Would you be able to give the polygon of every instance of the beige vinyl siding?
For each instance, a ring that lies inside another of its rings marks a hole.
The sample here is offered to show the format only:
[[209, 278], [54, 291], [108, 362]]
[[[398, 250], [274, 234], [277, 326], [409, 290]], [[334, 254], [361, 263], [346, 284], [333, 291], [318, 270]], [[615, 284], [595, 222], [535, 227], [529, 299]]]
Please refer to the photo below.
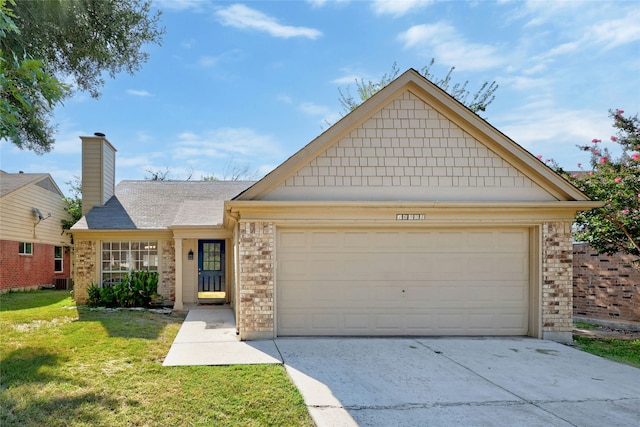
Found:
[[105, 144], [103, 144], [102, 147], [103, 155], [103, 169], [104, 179], [102, 183], [102, 204], [106, 203], [114, 194], [115, 190], [115, 151]]
[[86, 214], [89, 210], [95, 206], [101, 206], [114, 195], [115, 181], [115, 149], [107, 142], [101, 138], [83, 137], [82, 152], [82, 167], [83, 209], [83, 214]]
[[528, 334], [529, 302], [529, 230], [525, 228], [435, 229], [297, 229], [281, 228], [277, 234], [277, 332], [278, 336], [295, 335], [524, 335]]
[[[71, 219], [65, 209], [65, 204], [60, 194], [44, 188], [36, 183], [32, 183], [3, 197], [0, 202], [0, 238], [4, 240], [19, 241], [50, 244], [60, 246], [70, 245], [70, 239], [67, 233], [62, 234], [61, 219]], [[39, 221], [32, 211], [35, 206], [47, 218], [49, 211], [52, 215], [48, 218], [43, 220], [34, 228], [34, 224]]]
[[[197, 289], [198, 247], [198, 243], [197, 239], [185, 239], [183, 242], [183, 275], [182, 279], [183, 289], [183, 303], [197, 303]], [[192, 250], [194, 254], [193, 260], [189, 260], [188, 257], [189, 250]]]
[[492, 200], [525, 200], [552, 201], [556, 199], [522, 172], [474, 137], [409, 91], [405, 91], [381, 110], [316, 157], [267, 195], [264, 200], [428, 200], [449, 201]]

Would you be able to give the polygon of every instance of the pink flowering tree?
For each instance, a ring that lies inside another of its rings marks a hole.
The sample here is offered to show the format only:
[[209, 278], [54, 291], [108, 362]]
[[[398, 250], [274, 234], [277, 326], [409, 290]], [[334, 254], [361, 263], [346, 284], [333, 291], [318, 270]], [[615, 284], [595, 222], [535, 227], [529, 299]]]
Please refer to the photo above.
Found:
[[579, 213], [576, 218], [576, 240], [586, 242], [602, 253], [612, 254], [619, 252], [637, 257], [636, 266], [640, 266], [640, 122], [637, 116], [624, 116], [623, 110], [611, 110], [610, 113], [616, 133], [610, 139], [619, 145], [622, 150], [620, 157], [614, 158], [607, 149], [601, 149], [601, 139], [594, 139], [588, 144], [577, 147], [591, 154], [589, 168], [584, 168], [578, 163], [579, 173], [568, 173], [551, 161], [553, 167], [593, 200], [606, 202], [603, 207]]

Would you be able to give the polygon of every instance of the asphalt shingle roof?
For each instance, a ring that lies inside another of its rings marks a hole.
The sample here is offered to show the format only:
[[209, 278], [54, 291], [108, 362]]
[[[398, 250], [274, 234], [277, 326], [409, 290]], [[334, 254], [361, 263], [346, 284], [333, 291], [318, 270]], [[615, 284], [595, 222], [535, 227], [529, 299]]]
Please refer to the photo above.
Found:
[[251, 181], [123, 181], [118, 184], [114, 195], [104, 206], [93, 207], [71, 230], [145, 230], [165, 229], [171, 226], [214, 226], [222, 223], [224, 201], [229, 200], [253, 184]]
[[0, 170], [0, 197], [3, 197], [8, 194], [33, 182], [39, 181], [49, 177], [49, 175], [45, 173], [10, 173]]

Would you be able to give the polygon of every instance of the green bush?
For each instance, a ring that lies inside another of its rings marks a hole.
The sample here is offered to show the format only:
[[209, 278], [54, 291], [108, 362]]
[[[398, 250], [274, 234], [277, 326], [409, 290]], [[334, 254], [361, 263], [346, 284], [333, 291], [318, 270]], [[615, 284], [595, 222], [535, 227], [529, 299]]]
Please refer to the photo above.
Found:
[[122, 307], [149, 307], [154, 297], [157, 296], [158, 276], [158, 272], [138, 271], [134, 271], [125, 276], [122, 281], [110, 284], [105, 284], [101, 287], [94, 284], [90, 285], [88, 289], [89, 302], [87, 303], [91, 306]]

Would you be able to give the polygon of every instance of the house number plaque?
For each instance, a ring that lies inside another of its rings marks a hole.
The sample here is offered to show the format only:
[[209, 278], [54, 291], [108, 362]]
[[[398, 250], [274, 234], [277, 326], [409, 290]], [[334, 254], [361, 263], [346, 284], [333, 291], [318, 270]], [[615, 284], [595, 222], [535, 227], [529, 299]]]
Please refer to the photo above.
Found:
[[425, 215], [423, 214], [397, 214], [396, 216], [396, 220], [409, 221], [421, 220], [425, 220]]

